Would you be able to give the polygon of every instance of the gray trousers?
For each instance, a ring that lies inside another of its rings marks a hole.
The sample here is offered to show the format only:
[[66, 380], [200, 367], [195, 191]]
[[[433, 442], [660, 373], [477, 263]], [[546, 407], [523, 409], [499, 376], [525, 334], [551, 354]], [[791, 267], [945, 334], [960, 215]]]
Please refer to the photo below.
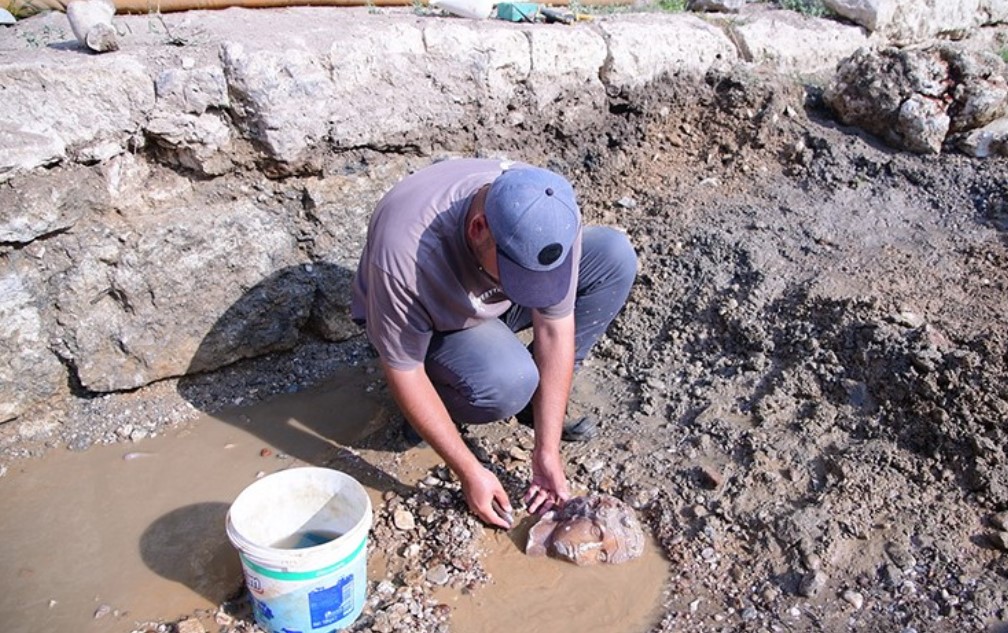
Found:
[[[425, 369], [452, 417], [458, 423], [484, 423], [507, 418], [519, 412], [531, 399], [539, 384], [539, 374], [530, 351], [514, 334], [530, 327], [532, 322], [531, 309], [514, 306], [499, 318], [462, 331], [434, 332], [425, 361]], [[637, 260], [633, 247], [624, 233], [608, 227], [584, 227], [575, 310], [575, 364], [579, 365], [625, 304], [636, 274]]]

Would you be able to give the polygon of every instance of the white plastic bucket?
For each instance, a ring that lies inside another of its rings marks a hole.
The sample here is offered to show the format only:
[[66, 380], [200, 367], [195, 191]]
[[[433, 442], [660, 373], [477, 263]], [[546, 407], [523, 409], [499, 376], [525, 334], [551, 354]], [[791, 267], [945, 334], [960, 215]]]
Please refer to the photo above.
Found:
[[[240, 493], [228, 510], [226, 528], [229, 539], [239, 552], [256, 619], [260, 627], [271, 633], [326, 633], [347, 627], [356, 620], [363, 608], [367, 589], [366, 558], [367, 539], [372, 519], [371, 502], [364, 488], [352, 477], [336, 470], [313, 467], [303, 467], [284, 470], [259, 479]], [[292, 541], [301, 541], [295, 549]]]

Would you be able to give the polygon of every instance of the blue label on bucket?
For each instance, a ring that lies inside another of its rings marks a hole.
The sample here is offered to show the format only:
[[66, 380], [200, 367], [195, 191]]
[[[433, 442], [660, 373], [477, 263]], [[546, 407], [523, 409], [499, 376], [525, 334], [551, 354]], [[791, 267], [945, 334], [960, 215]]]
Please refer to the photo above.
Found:
[[329, 625], [347, 616], [353, 608], [353, 575], [348, 575], [340, 578], [334, 586], [312, 590], [309, 594], [309, 605], [312, 629]]

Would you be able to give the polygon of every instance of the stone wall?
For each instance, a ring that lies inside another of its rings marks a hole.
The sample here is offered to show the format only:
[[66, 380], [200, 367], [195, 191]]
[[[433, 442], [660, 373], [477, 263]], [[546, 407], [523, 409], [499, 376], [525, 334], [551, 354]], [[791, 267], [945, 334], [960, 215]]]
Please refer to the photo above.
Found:
[[608, 110], [608, 106], [667, 76], [700, 76], [713, 66], [748, 62], [795, 75], [829, 74], [839, 61], [871, 43], [864, 27], [751, 6], [737, 17], [656, 14], [611, 16], [572, 26], [516, 24], [416, 15], [407, 9], [377, 12], [360, 9], [229, 10], [156, 16], [117, 16], [121, 51], [96, 56], [79, 49], [62, 14], [41, 15], [0, 31], [0, 257], [0, 405], [0, 421], [13, 419], [55, 398], [135, 389], [162, 379], [210, 370], [273, 350], [290, 348], [309, 333], [336, 341], [357, 331], [346, 319], [347, 290], [371, 208], [383, 191], [411, 168], [435, 155], [480, 153], [487, 138], [516, 131], [568, 139]]

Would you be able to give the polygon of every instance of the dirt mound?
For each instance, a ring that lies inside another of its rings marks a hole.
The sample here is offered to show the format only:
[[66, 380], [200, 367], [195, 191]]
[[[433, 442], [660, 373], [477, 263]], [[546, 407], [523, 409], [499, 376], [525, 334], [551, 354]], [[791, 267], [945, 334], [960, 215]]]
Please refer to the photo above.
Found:
[[625, 226], [642, 256], [638, 285], [598, 361], [624, 380], [620, 387], [602, 388], [610, 435], [644, 437], [648, 455], [627, 455], [619, 479], [629, 495], [642, 486], [658, 490], [649, 507], [671, 558], [682, 569], [663, 628], [697, 630], [705, 616], [832, 630], [851, 618], [863, 625], [936, 630], [937, 622], [987, 624], [999, 618], [1006, 586], [1004, 558], [989, 547], [984, 519], [1008, 506], [1005, 418], [1008, 413], [1004, 190], [1005, 162], [980, 163], [952, 157], [932, 160], [897, 154], [834, 127], [811, 96], [742, 74], [711, 74], [699, 95], [682, 87], [651, 98], [655, 112], [641, 112], [632, 143], [622, 143], [582, 187], [601, 219]]

